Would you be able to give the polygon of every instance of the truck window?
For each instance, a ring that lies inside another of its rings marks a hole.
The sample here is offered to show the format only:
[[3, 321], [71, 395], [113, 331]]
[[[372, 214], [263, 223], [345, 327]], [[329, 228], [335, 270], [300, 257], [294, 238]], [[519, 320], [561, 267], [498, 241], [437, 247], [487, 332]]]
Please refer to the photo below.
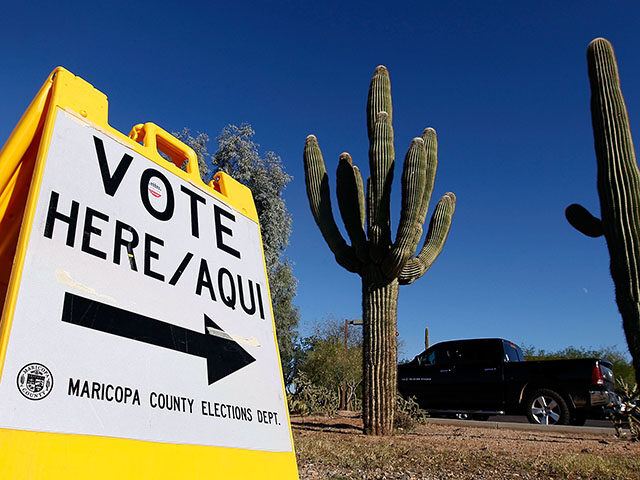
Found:
[[435, 350], [433, 350], [428, 353], [428, 354], [424, 356], [424, 360], [423, 365], [434, 365], [435, 363]]
[[457, 345], [454, 351], [454, 363], [459, 364], [474, 365], [482, 363], [485, 361], [489, 353], [486, 349], [485, 342], [477, 341], [471, 342], [462, 342]]
[[504, 362], [517, 362], [525, 360], [520, 353], [519, 349], [516, 345], [512, 343], [507, 341], [503, 341], [504, 353]]
[[423, 366], [430, 365], [438, 365], [451, 363], [451, 356], [452, 354], [449, 348], [443, 347], [437, 347], [424, 352], [424, 353], [418, 357], [418, 361], [419, 365]]
[[466, 341], [452, 342], [441, 345], [435, 346], [418, 356], [418, 365], [452, 365], [450, 364], [464, 365], [495, 364], [497, 360], [502, 353], [497, 343], [483, 340], [475, 340], [473, 341]]

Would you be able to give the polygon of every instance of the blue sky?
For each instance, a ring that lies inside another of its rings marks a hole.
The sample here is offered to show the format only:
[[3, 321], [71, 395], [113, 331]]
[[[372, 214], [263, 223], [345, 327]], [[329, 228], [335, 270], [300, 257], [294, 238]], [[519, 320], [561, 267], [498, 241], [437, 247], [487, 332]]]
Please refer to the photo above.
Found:
[[[226, 124], [250, 122], [263, 149], [277, 152], [294, 179], [285, 193], [294, 224], [288, 255], [295, 263], [303, 333], [326, 316], [353, 318], [361, 316], [360, 280], [336, 265], [311, 216], [305, 194], [302, 151], [306, 135], [315, 133], [323, 150], [334, 190], [338, 154], [347, 150], [366, 173], [368, 164], [365, 108], [368, 84], [375, 67], [384, 63], [391, 73], [397, 155], [400, 163], [411, 140], [427, 126], [437, 128], [439, 140], [439, 166], [432, 205], [444, 192], [453, 191], [458, 199], [451, 232], [442, 255], [422, 279], [400, 290], [398, 328], [404, 356], [411, 357], [423, 349], [424, 327], [429, 326], [432, 342], [461, 337], [497, 336], [548, 349], [576, 346], [616, 345], [626, 351], [604, 240], [586, 238], [571, 228], [562, 215], [566, 206], [577, 201], [599, 213], [585, 54], [588, 42], [600, 35], [614, 43], [633, 129], [640, 119], [640, 5], [636, 2], [509, 2], [332, 2], [173, 2], [167, 6], [143, 1], [124, 3], [56, 2], [5, 5], [0, 23], [0, 96], [0, 136], [3, 142], [50, 71], [60, 64], [109, 95], [111, 124], [127, 134], [133, 124], [152, 120], [171, 132], [187, 126], [215, 137]], [[397, 223], [400, 185], [396, 182], [392, 208], [393, 221]]]

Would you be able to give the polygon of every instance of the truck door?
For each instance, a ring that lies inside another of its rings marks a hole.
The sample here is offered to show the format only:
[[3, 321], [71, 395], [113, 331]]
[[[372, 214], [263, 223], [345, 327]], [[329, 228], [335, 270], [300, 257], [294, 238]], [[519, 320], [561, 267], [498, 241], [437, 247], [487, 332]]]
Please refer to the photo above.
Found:
[[452, 394], [451, 387], [451, 377], [452, 369], [450, 351], [445, 344], [439, 344], [427, 350], [421, 354], [410, 364], [403, 367], [402, 384], [401, 388], [405, 396], [415, 396], [420, 406], [426, 409], [439, 409], [448, 408]]
[[456, 342], [455, 349], [451, 354], [454, 358], [455, 382], [453, 392], [452, 407], [465, 410], [501, 411], [504, 407], [502, 356], [502, 344], [500, 340], [492, 339], [474, 340]]

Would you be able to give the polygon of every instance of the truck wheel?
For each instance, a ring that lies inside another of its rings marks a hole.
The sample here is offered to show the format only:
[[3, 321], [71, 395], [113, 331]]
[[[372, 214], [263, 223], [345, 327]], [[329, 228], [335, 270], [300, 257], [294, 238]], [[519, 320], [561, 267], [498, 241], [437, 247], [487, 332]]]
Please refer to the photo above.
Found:
[[562, 396], [553, 390], [545, 389], [540, 389], [533, 392], [528, 398], [526, 405], [526, 415], [530, 423], [534, 424], [555, 425], [553, 424], [565, 425], [569, 423], [570, 413], [567, 405]]

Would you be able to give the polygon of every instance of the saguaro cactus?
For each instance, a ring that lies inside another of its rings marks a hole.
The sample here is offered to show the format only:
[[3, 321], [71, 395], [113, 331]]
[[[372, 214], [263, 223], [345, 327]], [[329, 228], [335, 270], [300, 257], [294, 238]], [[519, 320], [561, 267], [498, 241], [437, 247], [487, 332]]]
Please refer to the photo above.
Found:
[[640, 183], [640, 176], [635, 154], [626, 106], [622, 95], [617, 65], [612, 45], [605, 38], [597, 38], [590, 43], [587, 52], [588, 67], [591, 89], [591, 109], [597, 165], [597, 186], [600, 200], [601, 220], [594, 217], [582, 206], [573, 203], [566, 210], [566, 218], [576, 229], [588, 236], [597, 237], [604, 235], [609, 249], [611, 274], [615, 284], [616, 301], [623, 320], [623, 326], [636, 374], [636, 381], [640, 384]]
[[396, 337], [397, 304], [399, 285], [409, 284], [422, 276], [428, 270], [442, 250], [449, 231], [455, 207], [455, 194], [446, 193], [436, 206], [423, 247], [415, 257], [434, 184], [437, 165], [437, 141], [435, 129], [426, 128], [421, 137], [414, 138], [405, 157], [402, 178], [402, 209], [395, 241], [391, 240], [390, 209], [390, 196], [395, 158], [393, 138], [391, 90], [388, 70], [380, 65], [375, 71], [370, 86], [367, 107], [367, 126], [370, 145], [369, 152], [370, 176], [367, 181], [366, 197], [360, 171], [347, 152], [340, 155], [337, 170], [337, 192], [338, 204], [351, 245], [344, 240], [334, 220], [331, 205], [327, 171], [316, 137], [312, 135], [307, 136], [304, 152], [305, 177], [309, 202], [315, 220], [324, 238], [339, 264], [349, 271], [359, 274], [362, 278], [363, 338], [363, 417], [366, 435], [387, 435], [392, 433], [396, 388], [397, 346]]

